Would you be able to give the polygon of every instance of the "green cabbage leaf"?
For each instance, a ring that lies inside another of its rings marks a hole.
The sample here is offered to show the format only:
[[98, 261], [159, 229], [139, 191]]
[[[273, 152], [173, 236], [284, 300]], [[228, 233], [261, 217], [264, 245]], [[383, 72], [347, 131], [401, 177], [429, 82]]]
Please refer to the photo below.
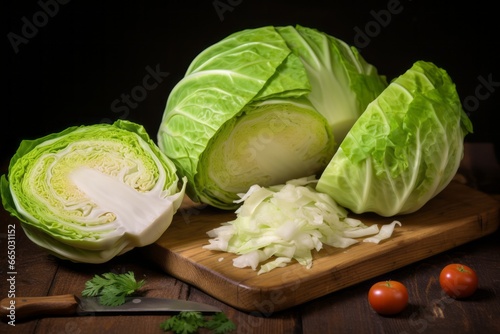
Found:
[[462, 158], [464, 137], [472, 131], [472, 124], [463, 110], [454, 84], [446, 71], [429, 62], [417, 61], [409, 70], [391, 82], [389, 86], [371, 103], [355, 123], [318, 181], [317, 190], [328, 194], [340, 205], [356, 213], [374, 212], [382, 216], [390, 216], [415, 212], [445, 188], [456, 174]]
[[385, 77], [378, 75], [376, 69], [362, 58], [356, 49], [333, 37], [313, 29], [297, 26], [276, 27], [269, 26], [236, 32], [204, 50], [192, 61], [184, 77], [178, 82], [169, 95], [158, 134], [158, 146], [176, 165], [179, 175], [188, 178], [186, 193], [193, 201], [206, 203], [224, 209], [238, 208], [238, 193], [246, 192], [254, 183], [263, 186], [282, 184], [291, 179], [320, 174], [328, 164], [345, 134], [366, 107], [387, 85]]
[[174, 163], [164, 155], [149, 137], [143, 127], [132, 122], [119, 120], [113, 124], [103, 124], [75, 127], [34, 140], [24, 140], [11, 160], [7, 176], [2, 174], [1, 183], [2, 202], [6, 210], [19, 219], [26, 234], [33, 242], [58, 257], [76, 262], [102, 263], [133, 248], [150, 244], [156, 241], [169, 226], [184, 197], [186, 179], [181, 187]]

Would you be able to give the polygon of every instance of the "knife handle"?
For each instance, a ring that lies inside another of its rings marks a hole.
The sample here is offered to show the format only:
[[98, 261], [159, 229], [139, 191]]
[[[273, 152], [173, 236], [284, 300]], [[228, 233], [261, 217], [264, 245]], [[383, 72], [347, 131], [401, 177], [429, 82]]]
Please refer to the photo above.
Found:
[[45, 315], [72, 315], [76, 314], [78, 305], [74, 295], [70, 294], [62, 295], [38, 297], [27, 297], [5, 298], [0, 301], [0, 314], [3, 320], [18, 320]]

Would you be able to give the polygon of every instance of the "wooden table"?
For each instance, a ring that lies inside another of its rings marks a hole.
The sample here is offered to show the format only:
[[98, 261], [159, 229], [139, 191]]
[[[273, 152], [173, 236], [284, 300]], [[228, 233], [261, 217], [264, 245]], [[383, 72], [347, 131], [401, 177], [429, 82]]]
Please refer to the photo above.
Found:
[[[237, 326], [237, 333], [436, 333], [500, 333], [500, 292], [498, 285], [500, 274], [500, 256], [499, 231], [482, 238], [399, 269], [283, 311], [273, 313], [271, 304], [262, 303], [260, 312], [245, 313], [235, 309], [193, 287], [166, 274], [155, 265], [144, 258], [139, 250], [134, 250], [107, 263], [99, 265], [77, 264], [59, 260], [44, 251], [27, 239], [18, 222], [2, 208], [0, 212], [0, 252], [1, 298], [6, 297], [9, 290], [13, 286], [16, 296], [41, 296], [73, 293], [79, 295], [86, 281], [96, 274], [107, 272], [121, 273], [132, 270], [138, 278], [147, 280], [146, 296], [184, 299], [203, 302], [220, 307]], [[132, 316], [97, 316], [35, 319], [23, 322], [17, 321], [11, 326], [4, 322], [0, 323], [0, 333], [162, 333], [159, 324], [170, 315], [136, 315]], [[409, 290], [410, 304], [403, 313], [392, 317], [383, 317], [373, 312], [367, 302], [367, 293], [371, 285], [377, 281], [389, 279], [403, 281]], [[460, 262], [472, 266], [480, 275], [480, 288], [471, 299], [460, 301], [452, 300], [443, 295], [437, 278], [442, 267], [451, 262]], [[8, 281], [7, 247], [8, 227], [15, 224], [15, 284], [11, 286]]]

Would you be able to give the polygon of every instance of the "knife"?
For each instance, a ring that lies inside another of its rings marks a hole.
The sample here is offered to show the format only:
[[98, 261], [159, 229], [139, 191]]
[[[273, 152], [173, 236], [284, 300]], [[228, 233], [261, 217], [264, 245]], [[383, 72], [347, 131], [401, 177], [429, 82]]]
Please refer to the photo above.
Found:
[[3, 319], [9, 319], [13, 317], [17, 320], [34, 317], [47, 316], [64, 316], [108, 314], [117, 314], [164, 313], [186, 311], [195, 311], [211, 313], [221, 312], [220, 309], [214, 306], [197, 302], [183, 300], [146, 297], [127, 297], [124, 304], [117, 306], [106, 306], [99, 304], [99, 297], [81, 297], [71, 294], [39, 297], [25, 297], [5, 298], [0, 301], [0, 314]]

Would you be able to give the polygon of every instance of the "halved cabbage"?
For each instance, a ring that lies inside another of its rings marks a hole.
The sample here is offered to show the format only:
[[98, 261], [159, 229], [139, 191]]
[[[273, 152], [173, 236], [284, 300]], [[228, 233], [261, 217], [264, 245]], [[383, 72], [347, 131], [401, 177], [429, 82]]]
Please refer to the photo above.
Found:
[[163, 154], [149, 137], [143, 127], [134, 123], [120, 120], [111, 125], [107, 124], [75, 127], [34, 140], [24, 140], [10, 163], [8, 177], [2, 174], [1, 183], [2, 201], [5, 209], [18, 218], [25, 233], [32, 241], [58, 257], [78, 262], [102, 263], [135, 247], [147, 245], [157, 240], [169, 226], [174, 214], [181, 204], [185, 191], [185, 181], [181, 188], [174, 164]]

